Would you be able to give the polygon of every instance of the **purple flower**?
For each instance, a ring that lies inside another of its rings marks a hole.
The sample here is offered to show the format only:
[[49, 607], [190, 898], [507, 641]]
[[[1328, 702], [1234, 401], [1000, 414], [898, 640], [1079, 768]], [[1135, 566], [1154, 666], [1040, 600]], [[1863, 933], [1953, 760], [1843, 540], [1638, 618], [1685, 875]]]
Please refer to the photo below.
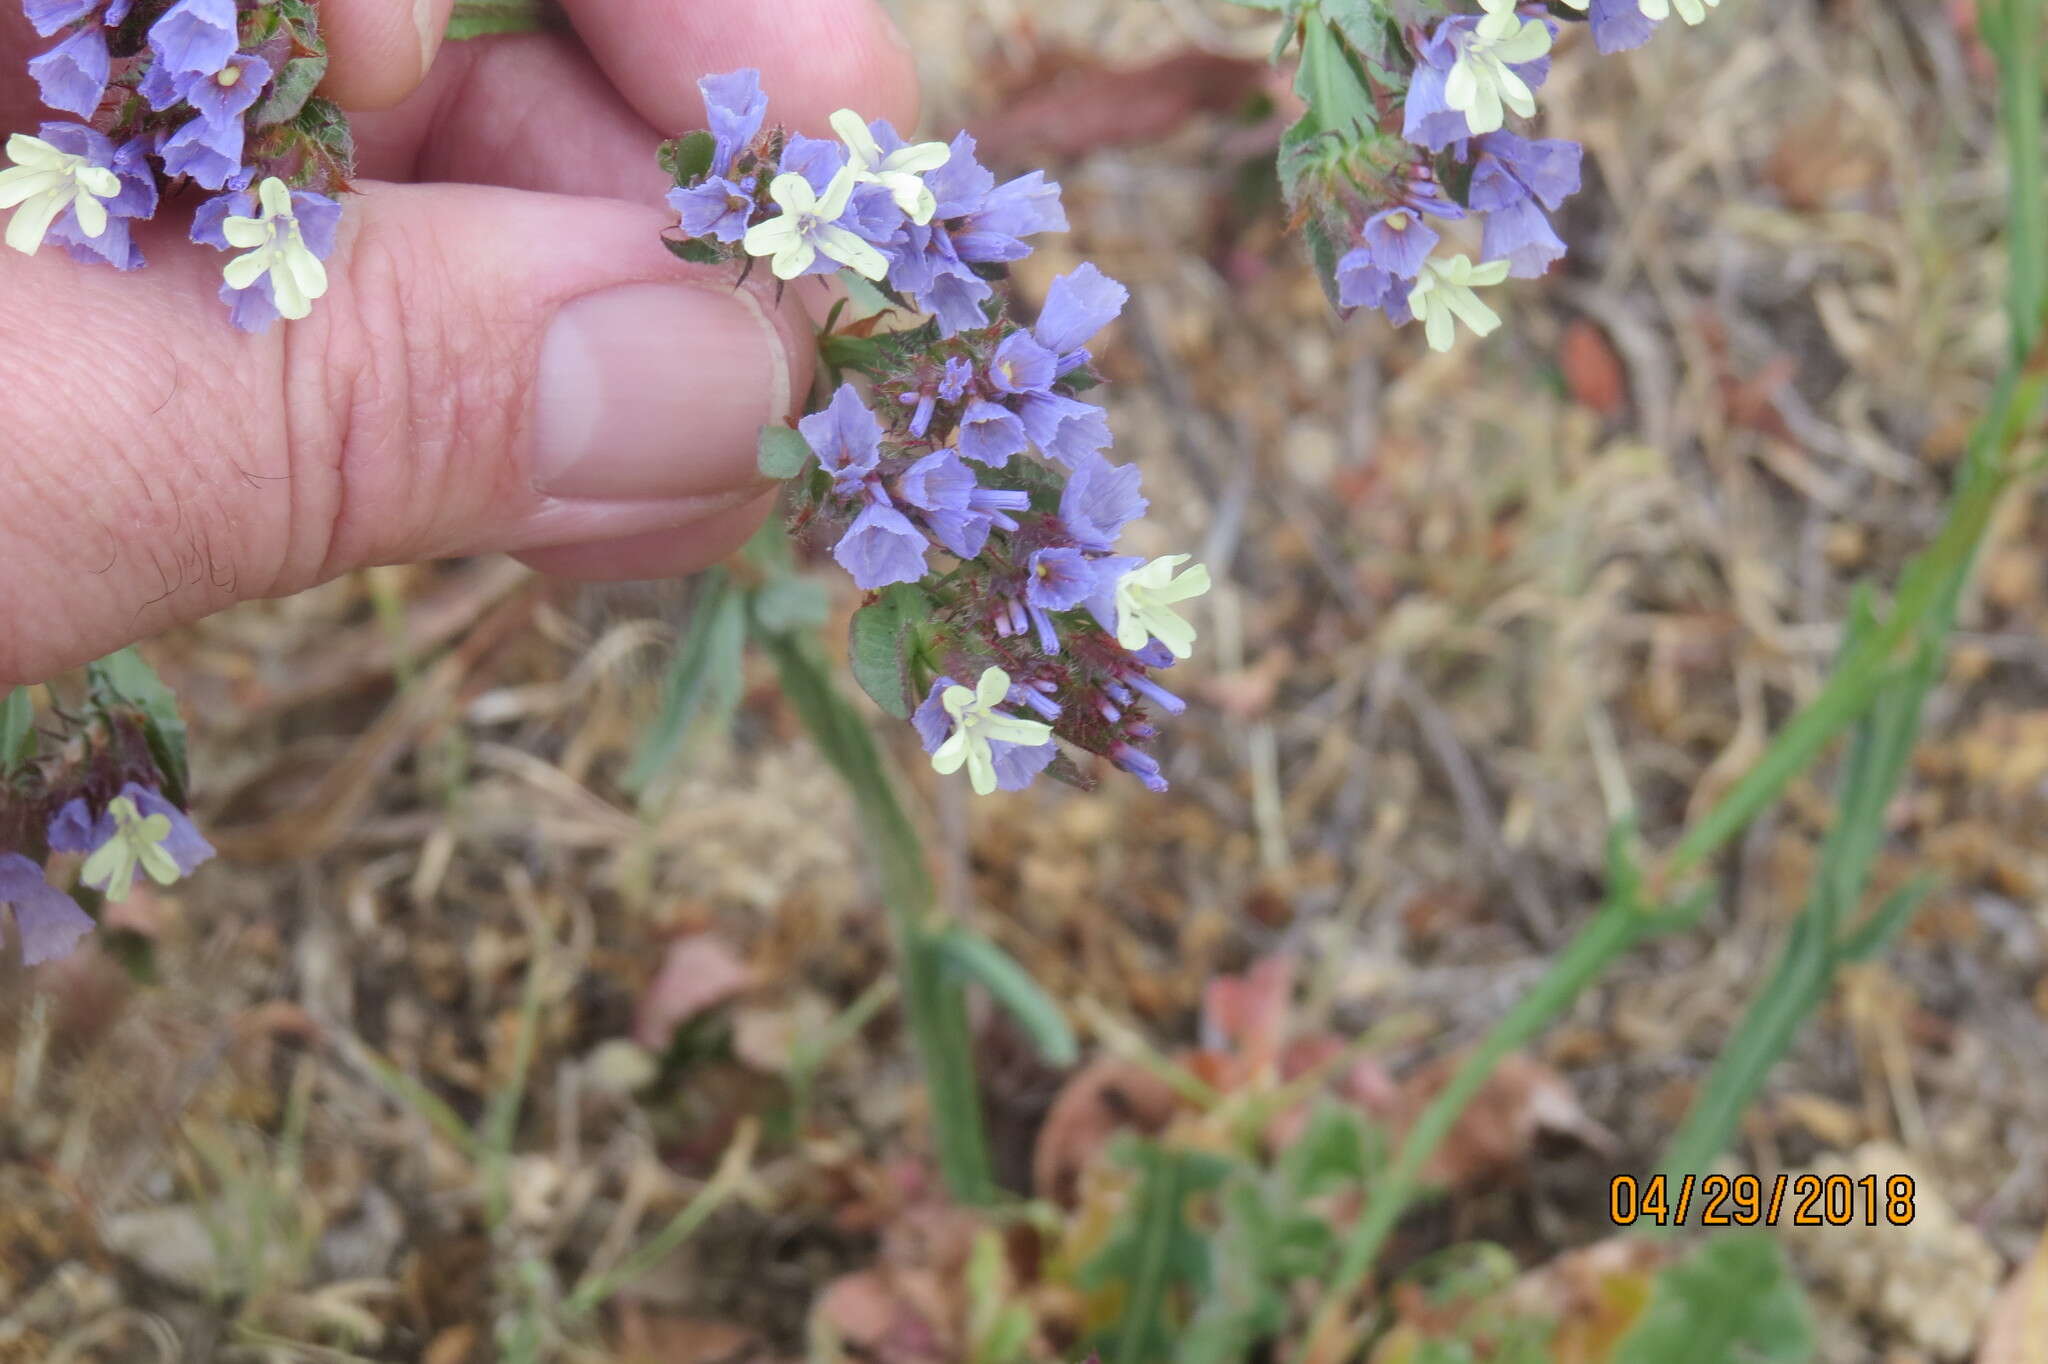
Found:
[[972, 380], [974, 371], [971, 362], [962, 356], [948, 357], [938, 389], [938, 396], [948, 402], [957, 402], [965, 392], [967, 386]]
[[1029, 393], [1019, 400], [1017, 412], [1031, 441], [1047, 458], [1064, 467], [1070, 467], [1087, 454], [1108, 447], [1112, 439], [1103, 409], [1061, 394], [1049, 393]]
[[[877, 245], [889, 242], [907, 220], [884, 187], [871, 183], [856, 184], [843, 211], [833, 222], [863, 239]], [[778, 172], [800, 174], [818, 196], [823, 196], [847, 161], [846, 149], [839, 142], [791, 133], [786, 142]], [[821, 273], [838, 267], [829, 263], [812, 272]], [[892, 132], [888, 135], [899, 146], [902, 142]]]
[[1470, 130], [1463, 114], [1449, 106], [1445, 95], [1449, 67], [1439, 68], [1425, 61], [1416, 65], [1404, 101], [1402, 136], [1408, 141], [1431, 151], [1439, 151], [1453, 143], [1470, 137]]
[[252, 54], [235, 54], [211, 74], [177, 70], [165, 62], [154, 63], [137, 84], [137, 91], [157, 110], [165, 110], [181, 102], [189, 103], [201, 116], [217, 125], [237, 123], [259, 98], [273, 73], [269, 63]]
[[796, 173], [803, 176], [817, 194], [822, 195], [836, 174], [846, 163], [845, 149], [836, 141], [809, 137], [799, 133], [792, 133], [787, 138], [779, 167], [779, 173]]
[[1643, 13], [1637, 0], [1591, 0], [1589, 17], [1595, 43], [1601, 53], [1610, 54], [1642, 46], [1652, 37], [1658, 23]]
[[992, 467], [1005, 467], [1012, 455], [1024, 450], [1029, 443], [1022, 420], [1008, 409], [986, 399], [977, 398], [969, 402], [962, 414], [957, 433], [957, 445], [961, 455]]
[[165, 173], [170, 176], [187, 175], [204, 188], [220, 191], [242, 170], [241, 160], [244, 143], [244, 127], [238, 119], [220, 125], [204, 117], [194, 117], [181, 126], [161, 145], [160, 156]]
[[894, 583], [918, 581], [926, 572], [927, 539], [907, 517], [886, 502], [874, 501], [865, 506], [834, 548], [833, 556], [863, 590], [874, 590]]
[[39, 36], [46, 37], [91, 14], [98, 6], [98, 0], [24, 0], [23, 9], [26, 17]]
[[234, 0], [179, 0], [149, 28], [149, 43], [158, 61], [176, 70], [210, 75], [220, 69], [236, 51], [238, 44], [237, 14]]
[[1467, 201], [1474, 210], [1492, 211], [1533, 196], [1553, 211], [1581, 187], [1583, 147], [1567, 139], [1527, 139], [1503, 130], [1480, 137], [1474, 144], [1477, 154]]
[[1044, 306], [1031, 332], [1039, 344], [1059, 357], [1055, 372], [1063, 374], [1087, 362], [1086, 343], [1095, 333], [1119, 316], [1130, 296], [1127, 287], [1102, 273], [1093, 263], [1084, 263], [1073, 271], [1056, 278], [1049, 288]]
[[1000, 392], [1013, 395], [1048, 392], [1057, 375], [1058, 355], [1034, 339], [1028, 332], [1016, 331], [1005, 337], [997, 346], [991, 358], [988, 374], [990, 384]]
[[[1079, 548], [1055, 547], [1034, 551], [1027, 560], [1025, 598], [1028, 605], [1050, 611], [1068, 610], [1081, 605], [1104, 589], [1103, 560], [1092, 558]], [[1108, 585], [1113, 591], [1114, 580], [1111, 576]]]
[[851, 384], [843, 382], [826, 407], [799, 420], [798, 429], [824, 468], [844, 490], [851, 487], [877, 467], [882, 427]]
[[1381, 211], [1366, 220], [1361, 233], [1362, 243], [1373, 265], [1389, 274], [1405, 279], [1414, 279], [1420, 272], [1423, 262], [1440, 240], [1440, 235], [1424, 223], [1416, 212], [1405, 206]]
[[1404, 325], [1414, 317], [1407, 301], [1411, 290], [1410, 284], [1373, 264], [1371, 252], [1366, 247], [1358, 247], [1339, 259], [1335, 272], [1340, 306], [1346, 308], [1368, 307], [1381, 310], [1395, 326]]
[[666, 196], [667, 204], [679, 214], [682, 233], [692, 238], [709, 237], [728, 243], [741, 240], [755, 206], [753, 177], [737, 183], [715, 174], [694, 187], [671, 189]]
[[90, 118], [98, 109], [111, 69], [104, 28], [94, 25], [79, 30], [53, 48], [29, 61], [27, 70], [39, 85], [42, 101], [50, 107]]
[[1089, 452], [1074, 462], [1073, 469], [1060, 498], [1059, 513], [1061, 526], [1076, 542], [1086, 548], [1107, 551], [1113, 546], [1125, 525], [1143, 514], [1149, 503], [1139, 492], [1140, 472], [1135, 465], [1112, 466], [1099, 452]]
[[1566, 245], [1553, 229], [1547, 217], [1533, 199], [1525, 198], [1515, 203], [1487, 214], [1482, 239], [1481, 256], [1484, 261], [1506, 260], [1509, 264], [1509, 275], [1520, 278], [1534, 278], [1543, 275], [1554, 262], [1566, 254]]
[[993, 175], [974, 158], [975, 139], [963, 131], [952, 140], [948, 162], [923, 177], [937, 204], [931, 222], [922, 226], [905, 220], [885, 249], [890, 259], [889, 283], [938, 320], [943, 336], [987, 325], [981, 304], [992, 295], [991, 287], [970, 268], [975, 263], [991, 264], [1019, 259], [1031, 252], [1024, 238], [1041, 232], [1066, 230], [1067, 223], [1059, 202], [1059, 187], [1037, 171], [997, 186]]
[[[1116, 679], [1106, 684], [1106, 689], [1119, 704], [1129, 706], [1139, 695], [1168, 713], [1178, 715], [1186, 711], [1186, 701], [1160, 686], [1148, 676], [1143, 666], [1134, 664], [1116, 674]], [[1148, 666], [1155, 667], [1171, 666], [1175, 660], [1163, 645], [1158, 649], [1165, 657], [1163, 662], [1151, 661]], [[1159, 644], [1158, 640], [1148, 641], [1148, 648]]]
[[96, 845], [93, 835], [94, 818], [84, 797], [75, 797], [63, 806], [47, 827], [45, 840], [52, 852], [89, 853]]
[[[1057, 746], [1050, 742], [1034, 745], [1023, 745], [999, 739], [990, 739], [989, 747], [998, 790], [1022, 790], [1057, 757]], [[953, 721], [944, 709], [941, 698], [945, 690], [959, 684], [948, 675], [935, 680], [925, 699], [912, 714], [912, 724], [927, 754], [935, 752], [952, 733]], [[1021, 688], [1013, 684], [1011, 697], [1016, 698]]]
[[[188, 876], [216, 853], [213, 847], [195, 827], [186, 814], [154, 788], [129, 781], [118, 794], [133, 802], [141, 818], [162, 815], [170, 827], [159, 845], [170, 856], [179, 876]], [[93, 819], [84, 798], [74, 798], [61, 809], [45, 831], [52, 851], [90, 853], [98, 850], [118, 833], [116, 817], [105, 808]]]
[[936, 540], [961, 559], [972, 559], [981, 552], [993, 525], [1014, 531], [1018, 524], [1006, 513], [1027, 509], [1030, 496], [1025, 492], [983, 488], [953, 449], [936, 451], [913, 464], [898, 478], [898, 490], [905, 501], [924, 512]]
[[700, 79], [698, 87], [706, 107], [707, 123], [715, 142], [711, 173], [722, 178], [728, 171], [735, 157], [750, 144], [762, 125], [768, 102], [760, 87], [758, 70], [748, 68]]
[[[1118, 619], [1115, 598], [1115, 584], [1124, 574], [1145, 564], [1146, 560], [1141, 556], [1110, 556], [1096, 560], [1100, 573], [1098, 590], [1083, 603], [1105, 633], [1114, 636], [1117, 632]], [[1142, 656], [1142, 650], [1133, 656]]]
[[[290, 193], [291, 208], [305, 246], [322, 261], [331, 254], [342, 209], [335, 200], [312, 191], [295, 190]], [[251, 217], [257, 212], [256, 195], [230, 181], [230, 191], [203, 202], [194, 212], [190, 239], [223, 250], [236, 249], [226, 239], [221, 224], [228, 216]], [[224, 283], [219, 292], [220, 299], [229, 306], [232, 323], [244, 331], [262, 333], [280, 317], [268, 271], [248, 287], [239, 289]]]
[[949, 222], [947, 230], [961, 260], [980, 263], [1011, 261], [1028, 256], [1033, 248], [1023, 238], [1048, 231], [1067, 231], [1068, 224], [1060, 203], [1060, 187], [1035, 171], [997, 186], [993, 175], [975, 159], [975, 141], [964, 131], [952, 140], [948, 162], [924, 177], [938, 202], [933, 220]]
[[31, 966], [70, 953], [84, 935], [95, 927], [94, 920], [83, 912], [70, 896], [49, 885], [41, 868], [28, 858], [17, 853], [0, 853], [0, 902], [11, 906], [24, 963]]
[[[1405, 98], [1403, 138], [1433, 152], [1473, 136], [1465, 115], [1449, 106], [1446, 96], [1446, 82], [1464, 44], [1469, 41], [1482, 20], [1479, 16], [1463, 15], [1445, 18], [1417, 48], [1418, 61]], [[1533, 91], [1547, 80], [1551, 60], [1547, 54], [1533, 61], [1508, 67]], [[1544, 22], [1555, 32], [1555, 25], [1545, 18]]]
[[1508, 260], [1512, 276], [1528, 278], [1542, 275], [1567, 249], [1538, 205], [1555, 209], [1580, 187], [1583, 150], [1577, 143], [1560, 139], [1529, 140], [1502, 130], [1477, 139], [1474, 145], [1478, 153], [1468, 196], [1472, 207], [1487, 213], [1482, 243], [1483, 260]]
[[991, 519], [971, 509], [972, 494], [979, 488], [975, 476], [952, 450], [941, 450], [922, 458], [905, 470], [896, 482], [902, 499], [925, 513], [935, 539], [961, 559], [971, 559], [980, 553], [991, 530]]
[[907, 429], [911, 435], [920, 439], [925, 437], [939, 401], [956, 402], [961, 398], [973, 377], [973, 366], [965, 357], [956, 355], [948, 358], [942, 370], [936, 374], [926, 373], [915, 388], [897, 395], [899, 403], [915, 408]]
[[144, 258], [132, 240], [130, 223], [152, 217], [158, 202], [155, 177], [147, 161], [147, 138], [137, 136], [117, 148], [96, 129], [76, 124], [45, 123], [38, 129], [38, 136], [61, 151], [86, 157], [91, 163], [111, 169], [120, 181], [120, 193], [102, 202], [108, 217], [105, 229], [95, 237], [86, 235], [78, 222], [75, 209], [68, 208], [54, 220], [44, 240], [65, 246], [70, 256], [82, 262], [103, 261], [125, 271], [143, 266]]
[[1121, 769], [1137, 777], [1146, 788], [1155, 793], [1162, 793], [1168, 790], [1169, 786], [1157, 761], [1148, 754], [1125, 743], [1119, 742], [1111, 747], [1108, 754], [1112, 762]]

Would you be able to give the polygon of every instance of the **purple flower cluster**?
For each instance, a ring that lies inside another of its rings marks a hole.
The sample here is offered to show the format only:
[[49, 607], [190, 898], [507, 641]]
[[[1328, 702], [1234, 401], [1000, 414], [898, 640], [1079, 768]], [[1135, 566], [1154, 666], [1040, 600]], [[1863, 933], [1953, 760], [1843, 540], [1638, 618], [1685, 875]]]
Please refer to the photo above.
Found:
[[[700, 80], [713, 146], [709, 169], [667, 195], [684, 236], [730, 247], [778, 219], [810, 252], [791, 252], [789, 279], [855, 266], [856, 243], [872, 252], [883, 268], [869, 274], [934, 319], [944, 337], [988, 326], [993, 291], [989, 271], [1031, 254], [1026, 237], [1067, 229], [1057, 186], [1035, 171], [1002, 183], [975, 159], [975, 140], [963, 131], [943, 147], [943, 162], [920, 178], [931, 199], [926, 212], [909, 213], [891, 192], [889, 164], [913, 149], [885, 119], [863, 125], [877, 162], [852, 164], [863, 148], [776, 130], [761, 138], [766, 106], [755, 71], [743, 70]], [[793, 207], [775, 194], [778, 176], [799, 176], [815, 206], [810, 212]], [[831, 187], [844, 175], [851, 182], [848, 194], [836, 200]]]
[[[1477, 0], [1482, 14], [1455, 14], [1404, 30], [1393, 61], [1361, 71], [1379, 108], [1398, 108], [1400, 134], [1372, 137], [1368, 154], [1345, 167], [1344, 184], [1327, 187], [1336, 209], [1332, 235], [1343, 243], [1332, 280], [1340, 307], [1376, 307], [1398, 326], [1413, 319], [1418, 287], [1444, 234], [1430, 223], [1472, 222], [1478, 229], [1480, 262], [1503, 262], [1510, 277], [1540, 277], [1567, 251], [1548, 215], [1581, 187], [1582, 147], [1568, 140], [1527, 138], [1502, 126], [1504, 113], [1533, 113], [1533, 96], [1550, 74], [1549, 38], [1561, 31], [1550, 5], [1510, 0]], [[1669, 9], [1668, 0], [1564, 0], [1585, 13], [1597, 48], [1606, 54], [1647, 42]], [[1699, 22], [1702, 0], [1680, 0], [1687, 22]]]
[[[26, 16], [38, 34], [59, 40], [27, 64], [46, 105], [84, 121], [44, 123], [34, 139], [18, 135], [6, 147], [15, 168], [0, 171], [0, 209], [16, 208], [6, 242], [30, 254], [49, 240], [81, 260], [102, 260], [126, 271], [146, 264], [132, 239], [131, 224], [154, 217], [163, 190], [182, 180], [221, 194], [201, 208], [196, 240], [233, 250], [218, 227], [229, 214], [253, 216], [250, 190], [274, 177], [291, 187], [298, 237], [316, 260], [332, 250], [336, 192], [345, 187], [350, 153], [345, 121], [331, 105], [310, 95], [323, 58], [310, 7], [267, 0], [245, 6], [226, 0], [22, 0]], [[260, 332], [279, 314], [272, 270], [220, 291], [238, 324]]]
[[[84, 854], [79, 882], [112, 902], [124, 899], [140, 875], [165, 886], [191, 873], [215, 853], [184, 812], [153, 786], [130, 781], [102, 803], [81, 795], [65, 801], [48, 823], [45, 836], [49, 852]], [[44, 869], [22, 853], [0, 853], [0, 903], [11, 907], [25, 963], [31, 965], [68, 953], [96, 925], [69, 894], [48, 883]]]
[[883, 335], [827, 334], [826, 353], [869, 383], [843, 382], [797, 427], [817, 466], [794, 482], [796, 523], [807, 537], [827, 537], [833, 557], [864, 591], [913, 592], [922, 618], [908, 666], [913, 725], [942, 772], [966, 765], [980, 789], [1020, 789], [1042, 771], [1081, 780], [1052, 738], [1106, 758], [1158, 791], [1166, 787], [1157, 761], [1142, 750], [1157, 732], [1149, 717], [1186, 708], [1150, 675], [1187, 656], [1194, 632], [1169, 607], [1207, 586], [1199, 568], [1172, 580], [1172, 564], [1116, 552], [1123, 530], [1147, 509], [1137, 468], [1108, 460], [1112, 436], [1103, 410], [1077, 396], [1096, 383], [1089, 342], [1124, 310], [1129, 291], [1089, 263], [1055, 279], [1034, 323], [1013, 321], [999, 289], [1004, 266], [1031, 253], [1030, 236], [1066, 228], [1058, 187], [1036, 172], [998, 183], [964, 132], [948, 143], [908, 144], [889, 124], [835, 116], [842, 143], [769, 129], [754, 72], [740, 72], [701, 81], [711, 131], [668, 198], [681, 219], [678, 254], [701, 260], [765, 257], [786, 281], [843, 269], [871, 280], [899, 317], [922, 320]]

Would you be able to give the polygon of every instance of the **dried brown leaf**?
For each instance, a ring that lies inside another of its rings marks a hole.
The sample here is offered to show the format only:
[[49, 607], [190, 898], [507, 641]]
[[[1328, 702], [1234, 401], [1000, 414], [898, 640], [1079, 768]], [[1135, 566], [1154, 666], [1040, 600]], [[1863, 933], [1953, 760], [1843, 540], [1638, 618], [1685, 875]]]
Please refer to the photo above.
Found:
[[712, 935], [699, 933], [677, 939], [668, 946], [660, 970], [637, 1002], [634, 1038], [652, 1051], [666, 1047], [677, 1027], [704, 1012], [743, 993], [752, 982], [752, 971], [727, 947]]

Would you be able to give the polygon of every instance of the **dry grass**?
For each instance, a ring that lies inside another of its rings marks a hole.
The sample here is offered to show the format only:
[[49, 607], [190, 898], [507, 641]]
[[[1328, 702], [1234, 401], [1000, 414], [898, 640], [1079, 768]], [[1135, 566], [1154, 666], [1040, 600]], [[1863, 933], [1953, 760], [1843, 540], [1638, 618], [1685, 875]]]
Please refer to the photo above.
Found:
[[[1493, 1021], [1591, 905], [1608, 808], [1628, 792], [1659, 840], [1734, 776], [1823, 674], [1852, 583], [1887, 580], [1928, 531], [1999, 348], [1988, 86], [1937, 4], [1728, 2], [1710, 23], [1621, 61], [1570, 52], [1549, 86], [1550, 132], [1584, 140], [1597, 171], [1564, 217], [1573, 254], [1559, 277], [1514, 287], [1500, 337], [1440, 358], [1369, 319], [1337, 325], [1271, 210], [1232, 197], [1272, 128], [1203, 114], [1155, 145], [1104, 148], [1056, 164], [1076, 232], [1026, 269], [1027, 291], [1083, 255], [1133, 286], [1135, 306], [1103, 355], [1120, 452], [1145, 467], [1156, 550], [1197, 545], [1219, 578], [1161, 799], [1121, 782], [962, 804], [919, 781], [952, 898], [1063, 998], [1089, 999], [1165, 1044], [1185, 1041], [1203, 982], [1280, 949], [1314, 963], [1311, 997], [1343, 1028], [1419, 1012], [1422, 1039], [1388, 1063], [1441, 1054]], [[741, 1118], [782, 1103], [782, 1082], [708, 1044], [683, 1083], [626, 1099], [614, 1069], [664, 939], [714, 930], [755, 968], [754, 1026], [830, 1016], [886, 970], [886, 942], [843, 796], [760, 674], [729, 736], [714, 736], [651, 809], [619, 790], [688, 590], [580, 594], [493, 563], [368, 574], [187, 630], [156, 652], [192, 706], [204, 811], [227, 857], [134, 921], [156, 941], [158, 983], [139, 989], [96, 955], [0, 987], [0, 1360], [485, 1358], [492, 1333], [630, 1245], [710, 1171]], [[1876, 888], [1931, 864], [1945, 885], [1887, 961], [1853, 975], [1774, 1077], [1738, 1157], [1754, 1169], [1841, 1168], [1869, 1140], [1916, 1164], [1981, 1280], [2028, 1253], [2048, 1215], [2042, 1089], [2048, 778], [2048, 508], [2020, 498], [1997, 530]], [[1528, 1188], [1461, 1199], [1438, 1230], [1505, 1241], [1530, 1261], [1606, 1234], [1605, 1177], [1649, 1163], [1795, 910], [1829, 803], [1810, 783], [1740, 844], [1704, 930], [1647, 951], [1589, 996], [1546, 1046], [1620, 1150], [1541, 1162]], [[876, 1181], [919, 1131], [915, 1080], [888, 1015], [827, 1066], [808, 1126], [768, 1139], [750, 1196], [639, 1290], [647, 1308], [740, 1321], [794, 1354], [811, 1292], [875, 1255]], [[1261, 53], [1266, 28], [1208, 4], [904, 0], [937, 126], [988, 124], [1046, 54], [1129, 69], [1171, 52]], [[1941, 1357], [1940, 1303], [1879, 1306], [1840, 1263], [1846, 1241], [1797, 1242], [1836, 1360]], [[373, 1053], [429, 1087], [469, 1124], [511, 1083], [529, 981], [535, 1052], [509, 1166], [468, 1148], [377, 1079]], [[1015, 1169], [1052, 1089], [1049, 1078], [991, 1055], [1006, 1076], [998, 1132]], [[380, 593], [409, 611], [413, 642], [396, 653], [372, 609]], [[1602, 357], [1619, 359], [1622, 401], [1595, 411]], [[628, 1358], [632, 1315], [607, 1334]]]

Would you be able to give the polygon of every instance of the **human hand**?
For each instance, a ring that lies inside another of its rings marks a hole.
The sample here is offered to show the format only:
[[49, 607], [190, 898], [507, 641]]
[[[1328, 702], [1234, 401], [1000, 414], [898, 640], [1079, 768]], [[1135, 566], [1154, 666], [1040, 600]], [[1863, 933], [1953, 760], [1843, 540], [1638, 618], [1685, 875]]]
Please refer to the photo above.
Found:
[[[842, 104], [908, 127], [916, 110], [911, 56], [873, 0], [564, 0], [573, 32], [441, 44], [451, 1], [327, 0], [320, 12], [333, 63], [322, 91], [356, 115], [361, 195], [348, 198], [327, 292], [309, 318], [254, 336], [234, 329], [218, 303], [220, 253], [185, 240], [191, 195], [137, 232], [150, 268], [132, 275], [78, 263], [52, 248], [31, 257], [0, 249], [0, 552], [0, 686], [33, 681], [241, 600], [286, 595], [360, 566], [505, 550], [546, 571], [593, 578], [681, 575], [726, 555], [747, 537], [771, 501], [753, 466], [758, 427], [789, 414], [811, 380], [809, 329], [798, 304], [676, 262], [662, 247], [664, 179], [652, 156], [659, 138], [703, 124], [699, 74], [755, 65], [784, 120], [819, 136]], [[24, 63], [45, 48], [10, 0], [0, 0], [0, 132], [33, 131], [47, 117]]]

